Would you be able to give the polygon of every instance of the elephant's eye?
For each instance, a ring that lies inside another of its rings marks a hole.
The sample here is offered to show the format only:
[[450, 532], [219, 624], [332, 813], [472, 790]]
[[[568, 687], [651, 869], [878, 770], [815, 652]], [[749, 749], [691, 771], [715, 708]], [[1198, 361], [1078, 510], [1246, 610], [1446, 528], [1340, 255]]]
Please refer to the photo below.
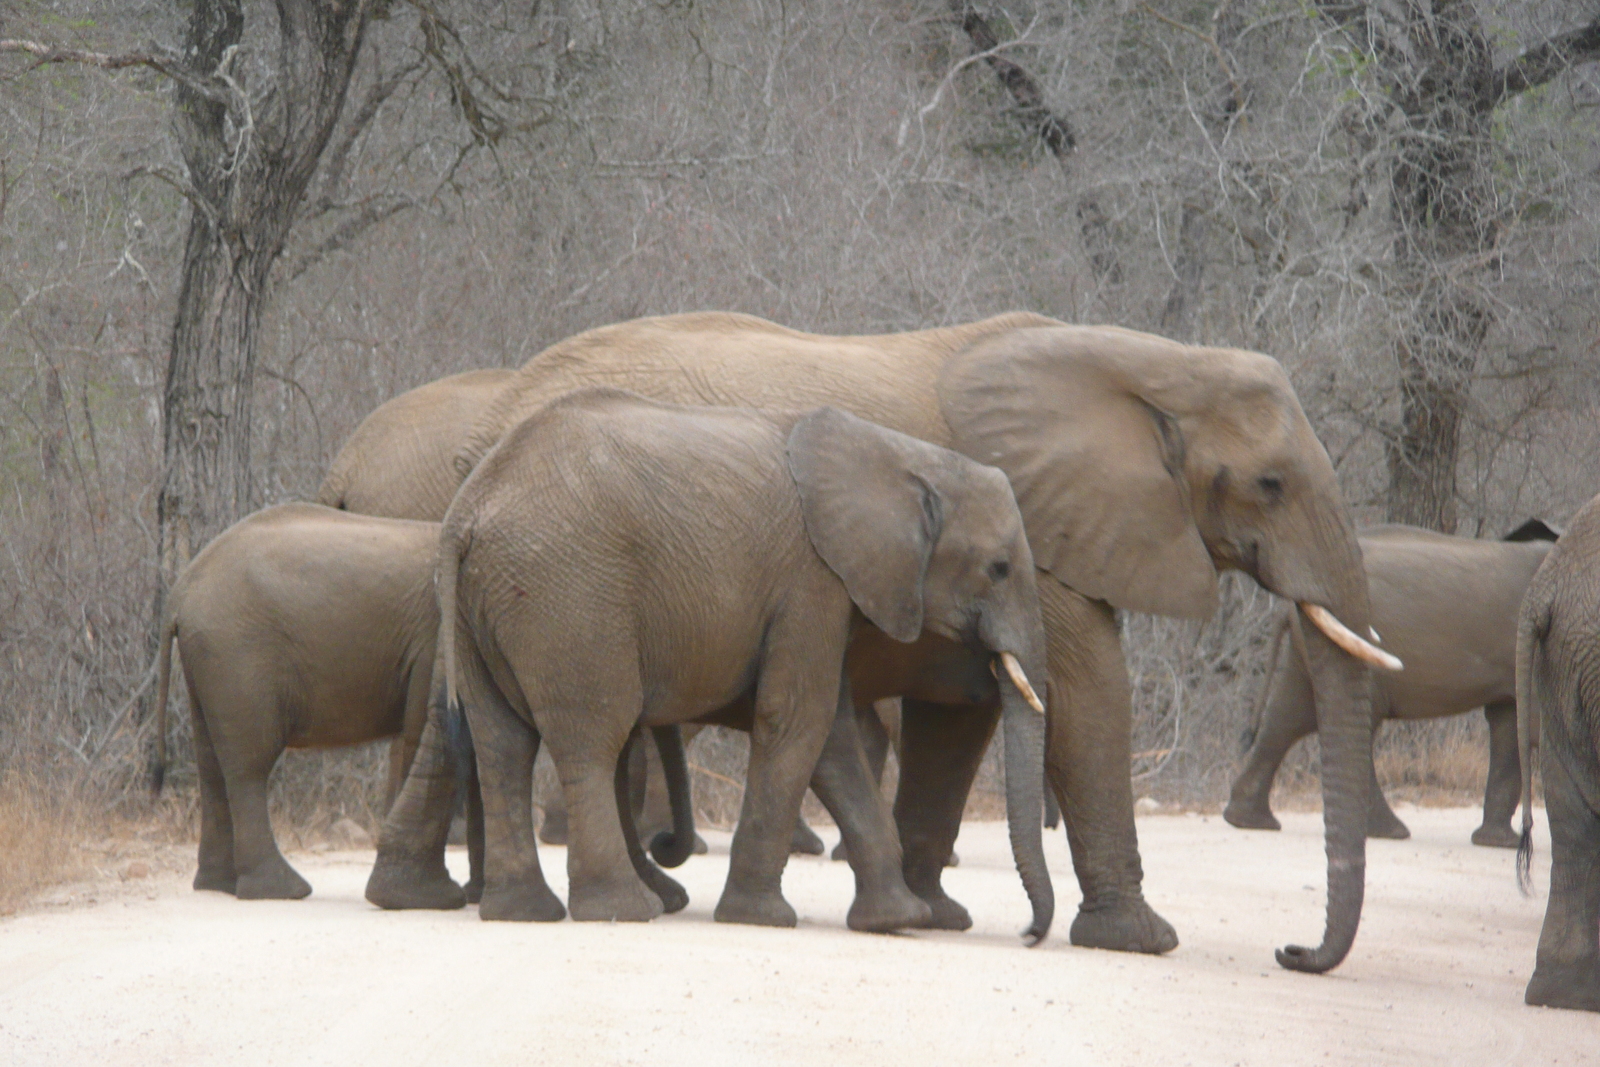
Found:
[[1282, 478], [1274, 475], [1266, 475], [1258, 478], [1258, 485], [1265, 494], [1275, 500], [1282, 496], [1284, 489]]
[[990, 565], [989, 571], [992, 578], [997, 581], [1006, 578], [1010, 572], [1010, 567], [1008, 562], [1004, 561], [996, 561]]

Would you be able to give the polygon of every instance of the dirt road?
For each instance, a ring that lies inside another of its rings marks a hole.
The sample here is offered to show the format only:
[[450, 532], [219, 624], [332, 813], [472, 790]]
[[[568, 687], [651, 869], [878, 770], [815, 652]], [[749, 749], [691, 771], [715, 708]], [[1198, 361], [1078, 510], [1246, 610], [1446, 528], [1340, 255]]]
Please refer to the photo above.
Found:
[[[1543, 898], [1521, 899], [1514, 885], [1511, 853], [1470, 846], [1476, 811], [1403, 809], [1412, 840], [1371, 843], [1366, 916], [1350, 960], [1328, 977], [1289, 974], [1272, 962], [1273, 946], [1320, 938], [1324, 871], [1319, 815], [1288, 814], [1282, 834], [1237, 832], [1215, 816], [1155, 815], [1139, 820], [1149, 898], [1177, 926], [1184, 943], [1164, 959], [1076, 949], [1065, 940], [1077, 895], [1063, 836], [1048, 838], [1059, 898], [1057, 936], [1030, 952], [1015, 937], [1028, 914], [999, 823], [968, 823], [957, 846], [963, 863], [945, 876], [950, 892], [969, 906], [977, 925], [966, 934], [856, 935], [842, 928], [852, 882], [844, 865], [806, 857], [790, 861], [784, 890], [803, 918], [796, 931], [714, 925], [709, 918], [726, 870], [727, 835], [709, 833], [713, 850], [678, 871], [693, 896], [689, 911], [643, 926], [482, 924], [473, 913], [380, 913], [361, 900], [370, 852], [290, 856], [317, 890], [308, 901], [249, 903], [191, 890], [176, 873], [71, 894], [0, 923], [0, 1064], [426, 1065], [540, 1063], [688, 1065], [875, 1064], [1594, 1064], [1600, 1061], [1600, 1016], [1526, 1008], [1521, 1002], [1543, 911]], [[545, 849], [546, 868], [564, 892], [564, 850]], [[1548, 846], [1541, 838], [1537, 882], [1546, 882]]]

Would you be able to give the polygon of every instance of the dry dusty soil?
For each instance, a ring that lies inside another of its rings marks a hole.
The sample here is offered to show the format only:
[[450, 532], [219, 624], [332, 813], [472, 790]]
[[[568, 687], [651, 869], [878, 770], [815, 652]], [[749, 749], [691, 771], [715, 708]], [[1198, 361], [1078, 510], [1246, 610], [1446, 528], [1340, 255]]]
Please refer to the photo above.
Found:
[[[1064, 936], [1078, 897], [1063, 836], [1048, 837], [1060, 905], [1056, 936], [1032, 951], [1017, 941], [1026, 911], [1000, 823], [967, 823], [945, 885], [972, 910], [977, 926], [964, 934], [859, 935], [842, 926], [853, 883], [844, 865], [807, 857], [790, 861], [784, 890], [803, 918], [797, 930], [715, 925], [709, 918], [726, 870], [728, 835], [709, 833], [713, 851], [678, 870], [693, 899], [687, 912], [645, 925], [480, 923], [475, 913], [382, 913], [361, 899], [371, 853], [292, 854], [317, 891], [307, 901], [250, 903], [187, 889], [187, 875], [169, 871], [111, 886], [78, 887], [0, 923], [0, 1064], [438, 1065], [443, 1064], [1002, 1064], [1600, 1064], [1600, 1016], [1523, 1006], [1544, 900], [1518, 896], [1509, 852], [1470, 846], [1476, 811], [1403, 808], [1413, 839], [1371, 843], [1364, 925], [1348, 962], [1327, 977], [1288, 973], [1272, 962], [1273, 946], [1320, 938], [1324, 871], [1319, 815], [1287, 814], [1283, 833], [1238, 832], [1216, 816], [1155, 815], [1139, 819], [1149, 898], [1178, 928], [1183, 945], [1162, 959], [1072, 948]], [[564, 890], [564, 849], [545, 848], [546, 869]], [[1535, 870], [1542, 891], [1549, 864], [1543, 837]]]

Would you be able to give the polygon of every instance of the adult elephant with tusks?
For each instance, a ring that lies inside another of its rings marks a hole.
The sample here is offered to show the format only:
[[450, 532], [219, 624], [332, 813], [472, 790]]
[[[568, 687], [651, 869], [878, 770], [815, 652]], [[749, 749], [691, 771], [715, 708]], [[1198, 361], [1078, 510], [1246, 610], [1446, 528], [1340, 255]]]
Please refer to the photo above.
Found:
[[[1320, 948], [1284, 948], [1277, 958], [1292, 970], [1325, 971], [1343, 960], [1357, 932], [1363, 896], [1367, 788], [1371, 773], [1368, 663], [1397, 663], [1369, 643], [1367, 586], [1354, 529], [1330, 463], [1278, 362], [1257, 352], [1189, 346], [1121, 328], [1074, 326], [1019, 312], [955, 327], [873, 336], [811, 336], [742, 314], [700, 313], [638, 320], [588, 331], [548, 348], [519, 370], [479, 418], [456, 459], [458, 481], [521, 418], [556, 396], [587, 384], [608, 384], [668, 402], [797, 410], [830, 405], [1003, 469], [1011, 481], [1036, 560], [1052, 687], [1046, 771], [1062, 808], [1083, 899], [1069, 935], [1076, 945], [1159, 953], [1177, 946], [1176, 932], [1144, 900], [1130, 777], [1130, 694], [1114, 609], [1209, 619], [1216, 607], [1219, 569], [1239, 569], [1279, 596], [1297, 602], [1321, 735], [1329, 885], [1326, 927]], [[442, 515], [449, 496], [421, 500], [431, 483], [418, 482], [418, 502]]]

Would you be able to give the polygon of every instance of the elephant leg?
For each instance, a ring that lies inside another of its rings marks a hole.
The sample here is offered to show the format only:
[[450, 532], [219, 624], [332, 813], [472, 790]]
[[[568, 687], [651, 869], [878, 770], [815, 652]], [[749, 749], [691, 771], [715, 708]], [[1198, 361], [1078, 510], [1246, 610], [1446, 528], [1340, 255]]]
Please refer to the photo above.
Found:
[[210, 890], [233, 893], [236, 887], [233, 826], [225, 779], [198, 700], [191, 685], [190, 690], [195, 750], [200, 790], [200, 811], [201, 823], [198, 868], [193, 884], [195, 890]]
[[617, 764], [614, 781], [616, 799], [621, 819], [621, 828], [629, 859], [640, 880], [659, 898], [665, 913], [676, 913], [688, 905], [689, 897], [684, 887], [650, 860], [640, 843], [636, 811], [632, 802], [641, 791], [635, 791], [634, 771], [636, 763], [643, 764], [643, 759], [635, 760], [636, 754], [648, 747], [642, 733], [636, 729]]
[[482, 800], [485, 844], [484, 883], [479, 905], [480, 919], [495, 921], [559, 921], [566, 911], [544, 878], [533, 831], [531, 796], [532, 773], [541, 735], [500, 699], [474, 699], [470, 706], [472, 734]]
[[932, 928], [966, 931], [973, 923], [967, 910], [943, 891], [941, 879], [958, 833], [968, 795], [999, 718], [999, 706], [949, 705], [904, 698], [901, 725], [900, 780], [893, 811], [904, 853], [903, 868], [908, 887], [932, 908]]
[[1489, 730], [1489, 766], [1486, 782], [1482, 825], [1473, 832], [1471, 839], [1474, 844], [1491, 847], [1516, 848], [1519, 835], [1512, 829], [1511, 822], [1521, 790], [1521, 772], [1518, 764], [1516, 710], [1515, 701], [1504, 701], [1485, 705], [1484, 712]]
[[[400, 790], [385, 817], [379, 836], [376, 861], [365, 889], [366, 900], [384, 909], [453, 909], [465, 906], [468, 898], [450, 876], [443, 861], [456, 802], [458, 759], [450, 744], [444, 722], [443, 676], [439, 671], [433, 701], [419, 737], [416, 753]], [[473, 808], [476, 803], [479, 858], [473, 873], [481, 894], [482, 806], [477, 790], [475, 761], [469, 761], [468, 831], [469, 852], [473, 835]]]
[[841, 830], [841, 849], [848, 843], [848, 853], [856, 884], [856, 896], [847, 915], [847, 926], [854, 931], [882, 932], [929, 925], [933, 918], [930, 906], [911, 892], [904, 879], [900, 843], [891, 815], [873, 774], [858, 733], [859, 720], [847, 694], [842, 699], [810, 784]]
[[1552, 841], [1552, 860], [1548, 903], [1537, 951], [1535, 970], [1525, 992], [1526, 1003], [1554, 1007], [1600, 1011], [1600, 818], [1586, 803], [1563, 754], [1552, 752], [1548, 730], [1542, 760], [1545, 799]]
[[[1411, 837], [1409, 829], [1392, 810], [1377, 779], [1374, 760], [1369, 760], [1369, 792], [1367, 837], [1401, 840]], [[1375, 719], [1372, 732], [1372, 743], [1375, 749], [1382, 720]]]
[[1057, 796], [1083, 899], [1069, 935], [1074, 945], [1162, 954], [1178, 945], [1174, 929], [1144, 901], [1131, 784], [1131, 696], [1115, 616], [1108, 604], [1089, 600], [1041, 572], [1039, 588], [1053, 695], [1048, 732], [1047, 776]]
[[[208, 715], [207, 728], [222, 770], [233, 824], [235, 895], [242, 899], [299, 899], [309, 895], [312, 887], [285, 861], [274, 840], [268, 812], [268, 778], [282, 751], [277, 745], [263, 746], [255, 730], [230, 730], [229, 723]], [[271, 721], [277, 709], [269, 704], [261, 707], [241, 709], [241, 721], [255, 724]]]
[[805, 598], [795, 597], [796, 610], [776, 621], [769, 631], [768, 651], [757, 685], [749, 767], [739, 822], [731, 846], [728, 878], [713, 917], [718, 921], [792, 927], [797, 923], [797, 915], [781, 893], [781, 878], [801, 802], [825, 743], [836, 712], [847, 631], [846, 614], [842, 613], [838, 626], [819, 631], [816, 612], [803, 610]]
[[469, 863], [469, 880], [463, 888], [466, 903], [480, 904], [485, 884], [485, 833], [482, 788], [474, 757], [467, 777], [465, 802], [466, 816], [466, 835]]
[[540, 799], [543, 815], [538, 834], [538, 839], [548, 844], [567, 845], [569, 837], [569, 823], [564, 791], [559, 785], [543, 792]]
[[392, 806], [403, 784], [406, 771], [410, 761], [414, 756], [414, 751], [408, 751], [404, 736], [393, 737], [389, 743], [388, 760], [384, 800], [385, 813]]
[[[881, 783], [890, 743], [888, 731], [874, 705], [869, 704], [863, 709], [857, 709], [854, 716], [856, 732], [860, 740], [860, 746], [865, 756], [871, 779], [874, 783]], [[836, 861], [848, 860], [849, 854], [846, 842], [841, 834], [841, 839], [832, 852], [831, 858]]]
[[802, 816], [796, 819], [791, 835], [789, 848], [790, 854], [813, 855], [822, 855], [826, 849], [825, 844], [818, 834], [807, 824]]
[[1276, 660], [1277, 668], [1264, 684], [1269, 687], [1254, 740], [1231, 790], [1230, 799], [1223, 814], [1226, 821], [1237, 828], [1279, 830], [1282, 826], [1270, 810], [1270, 792], [1277, 772], [1288, 752], [1300, 739], [1316, 731], [1315, 703], [1311, 683], [1298, 650], [1290, 647], [1280, 649]]

